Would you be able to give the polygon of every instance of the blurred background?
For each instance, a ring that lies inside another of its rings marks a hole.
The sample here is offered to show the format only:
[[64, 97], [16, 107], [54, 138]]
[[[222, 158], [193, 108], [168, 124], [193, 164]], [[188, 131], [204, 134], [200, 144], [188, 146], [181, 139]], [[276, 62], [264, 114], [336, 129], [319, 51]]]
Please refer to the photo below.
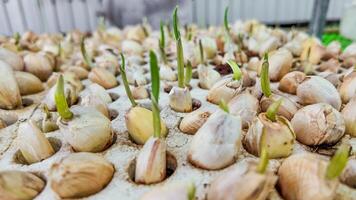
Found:
[[[129, 24], [134, 24], [141, 23], [144, 16], [156, 28], [159, 24], [159, 20], [170, 19], [171, 12], [176, 4], [180, 4], [180, 13], [182, 23], [195, 23], [202, 27], [222, 24], [224, 8], [229, 5], [230, 10], [230, 14], [229, 18], [231, 23], [236, 20], [256, 19], [270, 25], [285, 27], [296, 27], [308, 29], [315, 34], [321, 34], [315, 28], [320, 29], [324, 32], [323, 26], [324, 22], [327, 24], [326, 29], [331, 32], [342, 33], [345, 37], [356, 39], [355, 23], [356, 15], [356, 1], [354, 0], [0, 0], [0, 34], [5, 35], [11, 35], [17, 32], [22, 33], [28, 30], [40, 33], [47, 32], [65, 32], [70, 30], [77, 29], [84, 31], [88, 31], [96, 29], [100, 16], [105, 17], [107, 24], [122, 27]], [[316, 1], [319, 5], [320, 9], [316, 8]]]

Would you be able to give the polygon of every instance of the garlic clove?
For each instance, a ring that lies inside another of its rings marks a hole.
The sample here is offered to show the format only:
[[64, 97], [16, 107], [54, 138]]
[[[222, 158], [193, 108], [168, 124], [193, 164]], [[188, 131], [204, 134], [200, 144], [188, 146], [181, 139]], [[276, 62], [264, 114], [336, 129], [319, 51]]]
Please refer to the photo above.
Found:
[[33, 120], [29, 120], [20, 124], [18, 130], [18, 136], [17, 140], [19, 148], [23, 156], [27, 162], [27, 163], [31, 164], [37, 162], [39, 162], [49, 157], [54, 154], [54, 150], [47, 138], [46, 138], [44, 134], [37, 126]]
[[270, 54], [272, 55], [269, 56], [269, 77], [271, 81], [279, 81], [283, 76], [289, 72], [292, 66], [293, 57], [291, 53], [286, 49], [280, 49]]
[[49, 78], [53, 71], [54, 66], [53, 65], [48, 57], [39, 53], [28, 53], [25, 57], [24, 55], [25, 71], [26, 71], [33, 74], [38, 77], [41, 81], [45, 81]]
[[278, 114], [290, 120], [292, 119], [294, 115], [298, 110], [299, 109], [297, 104], [293, 101], [287, 97], [277, 94], [273, 94], [268, 98], [264, 96], [263, 96], [261, 100], [260, 99], [260, 104], [262, 112], [266, 112], [270, 105], [274, 102], [280, 99], [284, 100], [282, 102], [282, 103], [277, 112]]
[[1, 60], [7, 63], [11, 66], [14, 71], [23, 71], [24, 69], [24, 62], [20, 56], [14, 52], [11, 51], [0, 47], [0, 60]]
[[44, 113], [43, 119], [42, 120], [39, 125], [42, 132], [43, 131], [45, 133], [51, 132], [59, 129], [58, 125], [56, 123], [59, 117], [57, 112], [54, 112], [52, 113], [48, 111], [48, 113]]
[[302, 72], [296, 71], [292, 71], [294, 72], [290, 72], [283, 76], [279, 83], [278, 89], [283, 92], [285, 92], [291, 94], [296, 94], [297, 88], [299, 84], [303, 82], [303, 81], [306, 77], [306, 75]]
[[315, 104], [306, 106], [301, 109], [296, 113], [291, 121], [292, 126], [296, 134], [297, 140], [302, 143], [306, 145], [317, 145], [326, 144], [331, 145], [337, 143], [341, 138], [344, 134], [345, 130], [345, 123], [343, 118], [341, 114], [335, 109], [331, 106], [327, 104], [322, 103]]
[[132, 95], [134, 99], [145, 99], [149, 97], [149, 95], [147, 89], [146, 90], [145, 86], [137, 86], [139, 87], [134, 87], [132, 90]]
[[[46, 104], [47, 105], [49, 110], [51, 111], [55, 111], [57, 110], [54, 97], [56, 91], [57, 85], [56, 83], [48, 92], [42, 101], [42, 103]], [[65, 81], [64, 88], [65, 94], [67, 102], [70, 105], [72, 105], [76, 103], [78, 98], [77, 93], [74, 87], [70, 84], [66, 82]]]
[[100, 85], [106, 89], [109, 89], [114, 87], [118, 85], [118, 83], [114, 75], [110, 72], [102, 68], [96, 67], [91, 70], [91, 71], [88, 75], [89, 80]]
[[209, 111], [197, 110], [190, 113], [185, 116], [184, 117], [180, 123], [179, 128], [182, 132], [189, 134], [195, 134], [200, 128], [207, 120], [211, 114]]
[[188, 87], [182, 88], [175, 86], [170, 90], [169, 97], [169, 104], [172, 110], [179, 112], [191, 112], [192, 110], [192, 99]]
[[123, 40], [121, 44], [121, 48], [124, 54], [127, 55], [138, 55], [142, 54], [143, 50], [143, 48], [138, 42], [131, 40]]
[[8, 170], [10, 171], [0, 171], [0, 199], [9, 200], [28, 200], [33, 199], [43, 190], [45, 186], [45, 182], [40, 178], [33, 174], [28, 172], [18, 171]]
[[22, 102], [19, 88], [15, 78], [14, 73], [10, 65], [0, 60], [0, 108], [5, 109], [13, 109], [18, 108], [22, 106]]
[[351, 135], [352, 137], [356, 137], [356, 114], [355, 110], [356, 104], [356, 99], [352, 99], [349, 101], [350, 102], [346, 104], [341, 113], [345, 122], [345, 133]]
[[85, 68], [77, 66], [71, 66], [64, 72], [69, 72], [73, 73], [81, 80], [88, 78], [88, 75], [89, 73]]
[[339, 93], [341, 97], [342, 102], [346, 104], [348, 102], [349, 102], [352, 97], [355, 96], [356, 86], [356, 73], [354, 72], [344, 77], [343, 81], [340, 86], [339, 89]]
[[232, 80], [231, 76], [227, 76], [215, 83], [213, 87], [209, 90], [207, 97], [207, 100], [212, 103], [217, 104], [222, 100], [226, 101], [224, 102], [229, 102], [232, 98], [241, 92], [242, 88], [242, 81], [240, 81]]
[[353, 188], [356, 188], [356, 159], [349, 159], [349, 160], [346, 167], [343, 172], [341, 176], [340, 175], [341, 182]]
[[143, 195], [140, 199], [141, 200], [190, 200], [194, 200], [195, 198], [195, 186], [193, 185], [188, 185], [184, 183], [174, 183], [168, 185], [159, 187], [151, 190]]
[[139, 154], [136, 160], [135, 177], [135, 182], [138, 183], [150, 184], [159, 182], [163, 180], [166, 176], [166, 144], [165, 139], [153, 137], [150, 137], [144, 145]]
[[165, 65], [161, 65], [160, 70], [160, 79], [162, 80], [171, 81], [175, 81], [177, 80], [177, 76], [176, 74], [171, 67]]
[[95, 109], [86, 107], [75, 106], [70, 110], [74, 113], [74, 117], [69, 121], [65, 121], [60, 118], [58, 119], [57, 123], [65, 139], [72, 147], [75, 151], [82, 152], [99, 152], [104, 150], [107, 146], [111, 144], [113, 138], [110, 120], [101, 113]]
[[188, 155], [188, 160], [193, 164], [198, 167], [205, 169], [213, 170], [220, 169], [226, 167], [234, 162], [240, 148], [241, 144], [241, 117], [231, 115], [221, 110], [218, 110], [211, 115], [201, 128], [197, 131], [192, 140], [189, 148]]
[[43, 85], [40, 79], [34, 75], [30, 73], [18, 71], [15, 71], [14, 73], [20, 92], [21, 95], [25, 95], [34, 94], [43, 91], [44, 89]]
[[115, 172], [114, 166], [101, 156], [96, 154], [92, 153], [81, 152], [72, 154], [52, 166], [50, 173], [50, 184], [52, 189], [57, 193], [60, 198], [80, 198], [89, 196], [98, 192], [101, 190], [109, 183], [113, 176], [114, 170]]
[[139, 42], [142, 42], [146, 37], [146, 36], [144, 31], [142, 27], [143, 26], [137, 25], [133, 27], [129, 27], [127, 33], [126, 32], [126, 37], [127, 39]]
[[100, 97], [91, 94], [83, 97], [80, 103], [80, 105], [86, 107], [90, 107], [94, 108], [98, 111], [102, 113], [103, 115], [109, 119], [110, 119], [109, 111], [108, 106]]
[[[140, 144], [145, 144], [146, 141], [152, 136], [154, 131], [153, 126], [153, 118], [152, 111], [145, 108], [139, 106], [135, 106], [129, 110], [125, 116], [125, 123], [131, 138], [133, 139], [135, 143]], [[161, 134], [164, 138], [168, 133], [168, 130], [163, 120], [161, 118]], [[141, 119], [146, 119], [144, 120], [139, 120]]]
[[198, 66], [199, 86], [204, 89], [208, 89], [212, 88], [215, 83], [220, 79], [220, 75], [219, 72], [218, 72], [211, 67], [213, 66], [198, 65]]
[[303, 51], [300, 58], [302, 60], [300, 61], [305, 61], [314, 65], [317, 64], [319, 64], [326, 54], [326, 48], [323, 46], [319, 44], [313, 39], [309, 39], [302, 45], [304, 46]]
[[95, 95], [102, 99], [103, 101], [107, 103], [111, 103], [112, 101], [111, 97], [110, 96], [106, 90], [100, 85], [96, 83], [92, 83], [94, 84], [90, 84], [88, 88], [89, 88], [90, 93], [93, 95]]

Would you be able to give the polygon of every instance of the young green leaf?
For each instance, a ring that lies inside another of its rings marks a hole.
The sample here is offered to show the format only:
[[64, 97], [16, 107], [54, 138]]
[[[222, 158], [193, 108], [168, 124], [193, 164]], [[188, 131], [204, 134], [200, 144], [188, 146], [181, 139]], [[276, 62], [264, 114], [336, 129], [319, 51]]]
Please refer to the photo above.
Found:
[[225, 112], [229, 113], [229, 108], [227, 104], [224, 100], [225, 99], [221, 99], [219, 105], [220, 109], [224, 110]]
[[14, 37], [15, 41], [15, 44], [18, 51], [21, 50], [20, 39], [21, 39], [21, 35], [17, 32], [16, 32], [13, 37]]
[[203, 40], [199, 39], [199, 45], [200, 59], [201, 64], [205, 64], [204, 53], [204, 51], [202, 41]]
[[268, 157], [268, 153], [266, 148], [264, 146], [261, 150], [260, 155], [260, 160], [257, 167], [257, 172], [261, 174], [264, 174], [267, 168], [269, 160]]
[[160, 23], [160, 34], [159, 45], [160, 53], [164, 63], [167, 64], [167, 57], [165, 51], [165, 40], [164, 25], [162, 21]]
[[145, 16], [142, 20], [141, 27], [143, 31], [145, 36], [148, 37], [149, 35], [148, 31], [146, 27], [147, 23], [147, 19]]
[[105, 19], [102, 15], [100, 18], [99, 16], [98, 23], [98, 29], [99, 31], [104, 32], [106, 30]]
[[159, 108], [158, 103], [156, 100], [156, 97], [153, 96], [155, 95], [151, 93], [152, 109], [153, 121], [153, 125], [154, 131], [153, 136], [159, 138], [161, 135], [161, 127], [160, 116], [160, 112]]
[[158, 102], [159, 96], [160, 83], [159, 70], [157, 62], [157, 57], [155, 53], [154, 53], [151, 49], [149, 53], [150, 61], [151, 79], [151, 85], [153, 97], [155, 98], [156, 102]]
[[55, 101], [58, 113], [64, 120], [69, 120], [73, 117], [73, 113], [70, 110], [68, 106], [64, 92], [64, 82], [63, 75], [60, 75], [57, 81], [55, 95]]
[[177, 40], [181, 39], [180, 38], [179, 23], [177, 14], [178, 10], [178, 6], [176, 6], [173, 12], [173, 27], [175, 39]]
[[228, 60], [227, 62], [228, 64], [231, 68], [233, 72], [233, 80], [241, 80], [242, 76], [242, 73], [237, 63], [232, 60]]
[[188, 200], [195, 200], [196, 186], [195, 187], [194, 183], [190, 183], [188, 186]]
[[343, 146], [342, 144], [331, 159], [327, 167], [326, 176], [327, 179], [330, 180], [337, 178], [342, 172], [345, 167], [347, 163], [350, 150], [350, 146], [349, 146], [345, 144]]
[[229, 8], [227, 7], [225, 8], [224, 17], [224, 26], [227, 33], [229, 34], [230, 30], [228, 19], [228, 12]]
[[270, 97], [272, 93], [270, 87], [269, 70], [268, 54], [266, 53], [264, 56], [264, 60], [262, 65], [261, 74], [261, 87], [262, 91], [266, 97]]
[[179, 23], [177, 14], [178, 8], [178, 6], [176, 6], [173, 13], [173, 23], [174, 33], [176, 41], [177, 55], [177, 59], [178, 77], [178, 87], [183, 88], [184, 88], [184, 62], [183, 47], [180, 35], [179, 28]]
[[282, 99], [279, 99], [279, 100], [272, 103], [268, 108], [266, 114], [267, 118], [273, 122], [277, 121], [276, 120], [276, 113], [277, 113], [280, 106], [282, 102]]
[[187, 64], [185, 70], [185, 86], [189, 86], [190, 82], [192, 78], [192, 66], [190, 61], [188, 59]]
[[81, 45], [80, 43], [81, 49], [81, 53], [84, 60], [85, 64], [91, 68], [95, 67], [92, 61], [92, 59], [88, 54], [86, 50], [85, 43], [85, 37], [83, 37], [81, 41]]
[[138, 106], [137, 105], [137, 104], [134, 99], [131, 92], [127, 78], [125, 64], [125, 58], [123, 54], [121, 53], [120, 52], [121, 59], [121, 63], [120, 70], [124, 86], [126, 93], [132, 105], [132, 107]]

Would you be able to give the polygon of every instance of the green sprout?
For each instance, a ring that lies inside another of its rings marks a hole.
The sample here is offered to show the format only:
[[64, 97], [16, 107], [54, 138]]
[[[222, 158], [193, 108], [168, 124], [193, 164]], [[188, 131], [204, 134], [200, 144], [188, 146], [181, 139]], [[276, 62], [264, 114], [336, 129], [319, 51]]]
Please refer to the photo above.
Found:
[[221, 109], [227, 113], [229, 113], [229, 108], [227, 104], [224, 99], [221, 99], [219, 105], [220, 109]]
[[200, 59], [201, 64], [205, 64], [204, 53], [204, 51], [202, 41], [203, 40], [199, 39], [199, 45]]
[[189, 42], [192, 38], [192, 32], [190, 26], [186, 24], [184, 27], [185, 27], [186, 37]]
[[185, 86], [189, 86], [190, 84], [190, 82], [192, 78], [192, 65], [190, 61], [188, 59], [185, 72], [185, 80], [184, 82]]
[[158, 104], [159, 97], [160, 81], [159, 74], [159, 70], [157, 62], [157, 58], [154, 52], [151, 50], [149, 54], [150, 60], [151, 80], [151, 86], [152, 94], [151, 92], [152, 109], [153, 117], [154, 137], [160, 137], [161, 135], [161, 127], [160, 116], [160, 112]]
[[347, 163], [350, 150], [350, 146], [349, 146], [345, 144], [340, 146], [334, 155], [331, 159], [327, 167], [326, 174], [326, 178], [329, 180], [335, 179], [336, 178], [341, 174]]
[[101, 16], [100, 18], [99, 16], [98, 23], [98, 28], [97, 28], [100, 32], [104, 32], [106, 29], [105, 21], [105, 17]]
[[178, 6], [175, 7], [173, 14], [173, 24], [174, 34], [177, 44], [177, 58], [178, 76], [178, 87], [183, 88], [184, 88], [184, 61], [183, 48], [181, 39], [180, 35], [179, 26], [178, 15], [177, 17]]
[[261, 174], [264, 174], [267, 168], [269, 160], [268, 157], [268, 153], [267, 148], [263, 147], [261, 150], [260, 155], [260, 160], [257, 167], [257, 172]]
[[270, 97], [272, 94], [270, 87], [269, 70], [268, 54], [266, 53], [264, 56], [264, 60], [262, 65], [261, 74], [261, 88], [263, 93], [266, 97]]
[[149, 35], [148, 31], [146, 27], [147, 22], [147, 18], [146, 17], [142, 19], [142, 22], [141, 27], [143, 31], [145, 36], [148, 37]]
[[81, 46], [81, 53], [84, 60], [85, 64], [91, 68], [95, 67], [94, 62], [93, 64], [92, 59], [89, 55], [86, 50], [85, 43], [85, 37], [83, 37], [81, 41], [80, 48]]
[[62, 119], [67, 120], [68, 120], [72, 119], [73, 115], [68, 106], [66, 98], [64, 92], [64, 82], [63, 75], [60, 75], [57, 81], [55, 95], [55, 101], [57, 109], [58, 112]]
[[227, 62], [228, 64], [231, 68], [233, 72], [233, 80], [237, 80], [237, 81], [241, 80], [242, 76], [242, 72], [241, 72], [240, 68], [237, 63], [232, 60], [228, 60]]
[[228, 12], [229, 8], [227, 7], [225, 8], [224, 17], [224, 25], [226, 33], [229, 34], [230, 33], [230, 29], [228, 19]]
[[282, 99], [279, 99], [279, 100], [272, 103], [267, 110], [266, 114], [267, 118], [273, 122], [275, 122], [277, 120], [276, 117], [276, 113], [277, 113], [279, 108], [282, 103]]
[[21, 37], [21, 35], [17, 32], [16, 32], [13, 37], [14, 37], [15, 41], [15, 45], [18, 51], [22, 50], [21, 49], [20, 41]]
[[132, 107], [138, 106], [137, 105], [137, 103], [135, 101], [131, 92], [127, 78], [126, 71], [125, 62], [125, 58], [123, 54], [121, 53], [120, 52], [121, 60], [121, 64], [120, 69], [123, 82], [126, 93], [132, 105]]
[[188, 200], [195, 200], [196, 186], [195, 187], [194, 183], [190, 183], [188, 186]]
[[167, 57], [165, 51], [165, 42], [166, 44], [165, 40], [164, 25], [162, 21], [160, 23], [160, 32], [159, 47], [161, 55], [162, 58], [164, 63], [166, 64], [167, 62]]

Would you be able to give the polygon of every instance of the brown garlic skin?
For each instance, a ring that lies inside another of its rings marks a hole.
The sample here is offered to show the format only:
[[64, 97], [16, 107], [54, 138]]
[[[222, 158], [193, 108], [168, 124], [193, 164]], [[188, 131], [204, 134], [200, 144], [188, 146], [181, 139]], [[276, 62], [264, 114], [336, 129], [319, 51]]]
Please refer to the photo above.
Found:
[[271, 53], [271, 54], [269, 58], [269, 77], [271, 81], [279, 81], [283, 76], [289, 72], [292, 66], [293, 57], [291, 53], [286, 49], [281, 49]]
[[341, 182], [351, 187], [356, 189], [356, 160], [354, 157], [353, 159], [349, 159], [347, 164], [343, 172], [340, 177]]
[[20, 92], [21, 95], [25, 95], [34, 94], [43, 91], [44, 89], [43, 85], [40, 79], [34, 75], [30, 73], [18, 71], [15, 71], [14, 73]]
[[325, 176], [327, 167], [327, 161], [321, 159], [317, 156], [313, 154], [307, 153], [297, 154], [291, 156], [284, 160], [278, 171], [279, 178], [278, 183], [282, 195], [284, 199], [289, 200], [296, 200], [294, 199], [303, 200], [333, 200], [336, 195], [336, 191], [338, 184], [338, 180], [327, 180]]
[[188, 199], [189, 192], [189, 188], [186, 184], [180, 183], [174, 183], [166, 186], [161, 186], [157, 188], [155, 188], [148, 192], [143, 195], [140, 199], [141, 200], [190, 200], [192, 199]]
[[278, 177], [272, 172], [268, 170], [265, 174], [261, 174], [256, 171], [256, 163], [248, 163], [241, 164], [229, 170], [216, 178], [211, 184], [207, 194], [207, 200], [263, 200], [267, 199], [268, 195], [273, 189], [277, 181]]
[[89, 80], [102, 86], [106, 89], [109, 89], [114, 87], [118, 85], [118, 83], [114, 75], [110, 72], [105, 69], [97, 67], [96, 67], [92, 69], [88, 76]]
[[343, 78], [343, 82], [341, 84], [339, 88], [339, 92], [341, 97], [342, 102], [346, 104], [347, 103], [348, 103], [353, 96], [356, 96], [356, 72], [351, 72], [353, 73], [349, 74]]
[[195, 134], [198, 130], [207, 120], [211, 114], [209, 111], [197, 110], [190, 113], [185, 116], [184, 117], [180, 123], [179, 128], [182, 132], [189, 134]]
[[1, 60], [7, 63], [12, 67], [14, 71], [23, 71], [24, 69], [24, 62], [22, 58], [17, 54], [16, 53], [6, 49], [0, 47], [0, 60]]
[[92, 153], [81, 152], [72, 154], [62, 160], [58, 163], [53, 164], [50, 173], [50, 184], [52, 189], [57, 193], [59, 197], [64, 199], [71, 198], [69, 199], [86, 197], [96, 193], [103, 189], [110, 181], [112, 179], [114, 171], [115, 171], [114, 166], [101, 156], [96, 154]]
[[49, 78], [53, 71], [54, 66], [50, 59], [45, 55], [38, 53], [28, 53], [24, 58], [25, 67], [24, 70], [35, 75], [36, 76], [42, 81], [45, 81]]
[[8, 170], [10, 171], [0, 171], [0, 199], [5, 200], [29, 200], [33, 199], [42, 191], [45, 186], [45, 182], [40, 178], [33, 174], [28, 172], [18, 171]]
[[297, 96], [299, 97], [302, 104], [305, 105], [313, 104], [318, 103], [326, 103], [332, 105], [335, 109], [340, 110], [341, 106], [341, 99], [339, 94], [335, 87], [328, 81], [325, 79], [321, 77], [315, 76], [309, 76], [305, 78], [305, 80], [298, 86], [297, 91]]
[[291, 122], [293, 128], [296, 134], [298, 141], [306, 145], [319, 145], [324, 144], [331, 145], [337, 143], [341, 138], [344, 134], [345, 130], [345, 123], [343, 118], [341, 114], [335, 109], [331, 106], [322, 102], [317, 104], [309, 105], [304, 107], [297, 112], [294, 116]]
[[242, 81], [240, 80], [232, 80], [232, 76], [230, 75], [229, 75], [220, 80], [214, 84], [214, 85], [209, 91], [207, 96], [207, 100], [212, 103], [215, 104], [219, 104], [222, 99], [226, 102], [228, 102], [234, 97], [241, 92], [242, 88]]
[[3, 109], [11, 109], [20, 108], [22, 105], [22, 101], [20, 92], [13, 70], [10, 65], [0, 60], [0, 108]]
[[356, 114], [355, 110], [356, 106], [356, 98], [353, 98], [346, 104], [341, 113], [345, 122], [345, 133], [348, 134], [353, 137], [356, 137]]
[[278, 89], [283, 92], [295, 95], [297, 90], [298, 85], [305, 79], [306, 75], [302, 72], [297, 71], [293, 71], [288, 73], [280, 80]]
[[282, 99], [283, 100], [281, 105], [277, 112], [277, 114], [282, 116], [290, 120], [292, 119], [294, 115], [298, 110], [299, 109], [297, 104], [292, 100], [286, 96], [285, 95], [273, 94], [268, 98], [264, 96], [263, 96], [261, 100], [260, 99], [260, 104], [262, 112], [266, 112], [269, 106], [274, 102], [280, 99]]

